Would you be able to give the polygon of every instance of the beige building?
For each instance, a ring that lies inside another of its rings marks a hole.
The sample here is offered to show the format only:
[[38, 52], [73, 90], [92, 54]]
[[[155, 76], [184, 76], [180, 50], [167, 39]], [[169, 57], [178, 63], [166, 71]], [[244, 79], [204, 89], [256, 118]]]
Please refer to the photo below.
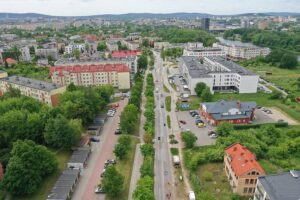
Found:
[[264, 171], [260, 165], [256, 160], [256, 155], [251, 152], [244, 146], [238, 143], [236, 143], [225, 149], [224, 160], [225, 171], [230, 183], [230, 185], [234, 193], [237, 193], [242, 196], [251, 196], [254, 194], [258, 176], [266, 175]]
[[53, 83], [64, 85], [68, 85], [72, 83], [79, 86], [106, 85], [108, 84], [119, 89], [130, 89], [130, 70], [126, 65], [122, 64], [108, 64], [104, 65], [82, 65], [70, 66], [50, 67], [50, 73]]
[[7, 76], [7, 73], [0, 72], [0, 96], [2, 95], [9, 90], [10, 87], [20, 90], [21, 94], [35, 99], [41, 102], [50, 106], [57, 106], [59, 103], [59, 95], [65, 92], [66, 88], [65, 86], [61, 86], [59, 85], [46, 82], [17, 76]]

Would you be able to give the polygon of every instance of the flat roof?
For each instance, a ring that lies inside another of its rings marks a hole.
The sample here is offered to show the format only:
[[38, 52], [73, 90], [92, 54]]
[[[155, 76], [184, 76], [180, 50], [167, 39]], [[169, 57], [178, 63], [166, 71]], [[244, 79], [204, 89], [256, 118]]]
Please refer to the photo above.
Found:
[[90, 149], [88, 148], [79, 148], [75, 150], [72, 155], [68, 163], [84, 163], [86, 160], [90, 152]]
[[32, 79], [24, 77], [17, 76], [13, 75], [14, 76], [11, 76], [0, 79], [2, 81], [10, 83], [27, 87], [40, 90], [49, 92], [56, 89], [63, 87], [63, 86], [56, 84], [43, 81]]
[[[269, 196], [271, 200], [299, 200], [300, 198], [300, 177], [297, 178], [292, 176], [293, 175], [289, 172], [285, 172], [283, 173], [259, 177], [258, 178], [260, 182]], [[300, 176], [300, 171], [293, 171], [299, 176]]]
[[55, 62], [55, 66], [58, 66], [66, 64], [71, 65], [77, 65], [91, 63], [98, 63], [100, 64], [112, 62], [119, 62], [130, 61], [134, 61], [136, 58], [136, 56], [126, 56], [128, 57], [124, 57], [106, 58], [91, 58], [93, 57], [86, 59], [79, 60], [73, 59], [62, 59], [58, 60]]
[[262, 48], [260, 47], [259, 47], [251, 43], [245, 43], [240, 41], [230, 40], [225, 39], [221, 37], [217, 37], [217, 38], [220, 42], [221, 44], [229, 46], [243, 47], [250, 48]]

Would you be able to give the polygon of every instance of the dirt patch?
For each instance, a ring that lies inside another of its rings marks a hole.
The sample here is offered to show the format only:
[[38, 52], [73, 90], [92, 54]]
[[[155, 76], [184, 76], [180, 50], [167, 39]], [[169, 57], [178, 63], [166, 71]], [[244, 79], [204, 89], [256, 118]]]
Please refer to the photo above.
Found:
[[284, 112], [281, 110], [277, 108], [273, 107], [269, 108], [272, 112], [273, 113], [268, 115], [277, 122], [280, 119], [285, 120], [283, 121], [288, 122], [288, 124], [293, 125], [299, 125], [300, 123], [289, 116]]

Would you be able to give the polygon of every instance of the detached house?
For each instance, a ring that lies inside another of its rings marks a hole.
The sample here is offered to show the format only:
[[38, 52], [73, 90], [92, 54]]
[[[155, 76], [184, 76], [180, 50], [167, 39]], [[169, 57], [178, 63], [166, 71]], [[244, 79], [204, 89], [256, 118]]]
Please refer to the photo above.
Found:
[[251, 196], [254, 194], [258, 176], [266, 175], [263, 169], [257, 161], [255, 155], [246, 147], [238, 143], [236, 143], [225, 149], [224, 160], [225, 171], [230, 183], [231, 189], [232, 187], [233, 192], [237, 193], [242, 196]]

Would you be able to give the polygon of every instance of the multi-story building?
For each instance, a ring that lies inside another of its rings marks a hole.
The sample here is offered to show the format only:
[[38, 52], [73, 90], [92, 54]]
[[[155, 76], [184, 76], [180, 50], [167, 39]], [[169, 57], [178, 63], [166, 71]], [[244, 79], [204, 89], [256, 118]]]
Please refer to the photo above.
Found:
[[242, 196], [251, 196], [254, 194], [257, 181], [257, 177], [264, 175], [266, 174], [263, 169], [257, 161], [255, 155], [246, 147], [238, 143], [235, 143], [225, 149], [224, 162], [225, 172], [229, 180], [232, 189], [234, 193], [237, 193]]
[[184, 49], [183, 54], [183, 56], [187, 56], [204, 57], [212, 57], [221, 56], [225, 57], [226, 55], [226, 54], [221, 48], [215, 47], [203, 47], [199, 48], [194, 48]]
[[268, 55], [271, 51], [269, 48], [261, 47], [256, 46], [250, 43], [243, 43], [239, 41], [237, 41], [227, 40], [222, 38], [218, 38], [220, 42], [218, 43], [213, 44], [213, 47], [217, 47], [223, 50], [226, 54], [228, 58], [236, 61], [241, 60], [249, 59], [254, 58], [260, 56], [264, 56]]
[[121, 40], [121, 43], [126, 46], [129, 50], [138, 50], [140, 45], [139, 41], [124, 40]]
[[46, 58], [50, 57], [55, 60], [59, 59], [58, 58], [58, 49], [56, 48], [48, 49], [44, 49], [36, 48], [35, 51], [35, 55], [39, 57]]
[[117, 41], [119, 40], [110, 39], [112, 40], [108, 40], [106, 43], [107, 49], [110, 51], [117, 51], [118, 49]]
[[141, 55], [141, 51], [139, 50], [122, 50], [118, 51], [112, 51], [111, 56], [112, 54], [112, 58], [125, 58], [135, 56]]
[[155, 42], [154, 45], [154, 49], [160, 50], [169, 48], [171, 45], [169, 42]]
[[197, 83], [202, 82], [206, 84], [210, 89], [212, 93], [216, 91], [230, 91], [234, 90], [240, 93], [256, 93], [257, 89], [259, 76], [253, 73], [237, 64], [222, 57], [205, 57], [201, 58], [188, 56], [184, 56], [180, 58], [180, 65], [179, 70], [181, 75], [184, 76], [188, 87], [192, 95], [196, 95], [195, 88]]
[[71, 44], [67, 46], [65, 46], [65, 54], [69, 54], [68, 55], [72, 54], [75, 49], [80, 51], [81, 52], [85, 51], [85, 44]]
[[204, 30], [209, 30], [210, 26], [210, 18], [202, 18], [201, 21], [201, 28]]
[[21, 60], [23, 61], [27, 61], [27, 62], [31, 61], [30, 49], [26, 46], [27, 47], [24, 47], [20, 48], [21, 56]]
[[67, 87], [56, 84], [46, 82], [17, 76], [7, 76], [7, 74], [6, 73], [6, 77], [1, 76], [1, 71], [0, 74], [0, 96], [2, 95], [9, 90], [10, 87], [13, 88], [20, 90], [21, 94], [35, 99], [41, 102], [50, 106], [57, 106], [59, 103], [59, 95], [63, 93], [66, 89], [66, 88]]
[[72, 82], [74, 85], [83, 86], [104, 85], [108, 84], [119, 89], [130, 89], [130, 72], [129, 68], [125, 65], [121, 64], [108, 64], [104, 65], [86, 65], [68, 66], [50, 67], [50, 74], [53, 83], [64, 85], [68, 85]]
[[300, 196], [300, 171], [291, 170], [288, 172], [277, 174], [258, 177], [258, 179], [254, 195], [254, 200], [299, 200]]
[[199, 42], [189, 42], [188, 44], [187, 42], [186, 49], [194, 49], [203, 48], [203, 46], [204, 48], [203, 43]]
[[254, 115], [256, 107], [256, 103], [254, 102], [227, 101], [221, 100], [222, 101], [214, 102], [202, 102], [199, 110], [201, 114], [206, 120], [208, 123], [215, 126], [221, 123], [226, 122], [234, 124], [247, 124], [254, 119]]

